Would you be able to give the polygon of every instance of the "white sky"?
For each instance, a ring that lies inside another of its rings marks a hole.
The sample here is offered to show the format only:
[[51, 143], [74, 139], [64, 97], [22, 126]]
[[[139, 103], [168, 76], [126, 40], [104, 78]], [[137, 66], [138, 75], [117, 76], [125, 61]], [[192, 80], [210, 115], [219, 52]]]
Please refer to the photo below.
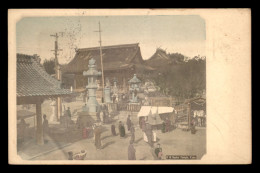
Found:
[[98, 30], [98, 23], [100, 20], [102, 33], [102, 46], [110, 45], [140, 43], [141, 52], [144, 59], [148, 59], [155, 51], [158, 46], [170, 53], [181, 53], [189, 57], [193, 57], [197, 55], [205, 56], [205, 44], [206, 36], [205, 21], [197, 15], [176, 15], [174, 16], [101, 16], [67, 17], [36, 17], [24, 18], [17, 23], [17, 53], [31, 54], [39, 54], [42, 60], [54, 57], [53, 52], [49, 51], [54, 49], [54, 37], [50, 37], [50, 35], [55, 33], [64, 32], [63, 37], [59, 37], [59, 48], [64, 50], [60, 52], [59, 59], [59, 63], [67, 63], [74, 57], [75, 53], [74, 48], [83, 48], [99, 46], [99, 37], [98, 33], [93, 31]]

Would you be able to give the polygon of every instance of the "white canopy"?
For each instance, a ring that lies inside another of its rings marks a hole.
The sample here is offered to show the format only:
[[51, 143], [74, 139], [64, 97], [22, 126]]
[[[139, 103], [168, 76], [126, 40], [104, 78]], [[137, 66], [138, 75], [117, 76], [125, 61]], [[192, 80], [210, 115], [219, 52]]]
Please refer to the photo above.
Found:
[[174, 108], [172, 107], [165, 107], [149, 106], [142, 106], [137, 116], [140, 117], [145, 116], [149, 116], [150, 111], [151, 109], [152, 114], [153, 114], [157, 113], [157, 109], [158, 107], [158, 114], [170, 113], [173, 112]]

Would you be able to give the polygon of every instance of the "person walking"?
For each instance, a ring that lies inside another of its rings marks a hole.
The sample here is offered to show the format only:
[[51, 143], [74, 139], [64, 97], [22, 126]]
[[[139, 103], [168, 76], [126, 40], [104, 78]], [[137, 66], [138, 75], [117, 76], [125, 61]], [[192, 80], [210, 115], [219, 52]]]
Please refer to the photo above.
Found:
[[151, 125], [147, 123], [146, 126], [146, 133], [145, 131], [148, 140], [148, 144], [152, 147], [153, 147], [153, 136], [152, 129]]
[[135, 128], [133, 124], [132, 122], [130, 131], [131, 133], [131, 141], [135, 142]]
[[113, 123], [111, 126], [111, 132], [113, 136], [117, 136], [116, 135], [115, 125]]
[[46, 117], [46, 114], [44, 114], [43, 117], [43, 133], [44, 143], [47, 143], [48, 141], [47, 137], [49, 132], [49, 128], [48, 121]]
[[69, 152], [68, 153], [68, 160], [73, 160], [73, 152], [71, 151]]
[[119, 129], [120, 137], [125, 137], [125, 128], [122, 122], [120, 120], [119, 125]]
[[71, 114], [70, 107], [68, 107], [67, 110], [67, 115], [71, 120]]
[[23, 117], [20, 121], [19, 126], [18, 127], [20, 128], [18, 128], [20, 136], [21, 136], [21, 142], [24, 142], [26, 135], [27, 127], [29, 127], [29, 124], [26, 123]]
[[155, 150], [156, 159], [161, 160], [162, 160], [162, 156], [163, 156], [162, 152], [162, 148], [161, 148], [159, 143], [158, 142], [157, 147]]
[[194, 118], [191, 122], [191, 128], [190, 126], [191, 130], [191, 134], [195, 134], [196, 132], [195, 125], [196, 127], [195, 120]]
[[132, 122], [131, 123], [130, 115], [128, 115], [127, 122], [126, 121], [128, 131], [130, 131], [131, 126]]
[[166, 120], [165, 126], [166, 124], [166, 132], [169, 132], [170, 130], [170, 125], [171, 123], [168, 117]]
[[133, 142], [134, 141], [130, 140], [130, 143], [128, 147], [128, 160], [136, 160], [136, 154], [135, 156], [136, 151], [134, 147]]
[[96, 126], [94, 129], [95, 144], [97, 150], [101, 149], [101, 144], [102, 146], [101, 141], [101, 130], [99, 126]]

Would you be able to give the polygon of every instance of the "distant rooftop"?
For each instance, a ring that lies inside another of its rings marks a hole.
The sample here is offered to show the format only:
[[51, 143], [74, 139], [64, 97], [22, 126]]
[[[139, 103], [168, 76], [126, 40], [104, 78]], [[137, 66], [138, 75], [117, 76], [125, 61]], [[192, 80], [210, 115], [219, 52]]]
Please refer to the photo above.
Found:
[[[138, 68], [143, 68], [147, 70], [153, 70], [152, 68], [146, 65], [144, 65], [144, 61], [141, 55], [140, 46], [139, 48], [139, 43], [135, 43], [133, 44], [114, 45], [108, 46], [102, 46], [102, 52], [103, 66], [105, 71], [109, 70], [128, 69], [133, 67], [134, 65]], [[66, 65], [64, 65], [62, 69], [63, 73], [81, 73], [86, 70], [88, 69], [88, 61], [92, 58], [96, 60], [97, 67], [99, 70], [101, 66], [100, 57], [100, 47], [92, 47], [88, 48], [83, 48], [76, 50], [76, 54], [74, 58]]]

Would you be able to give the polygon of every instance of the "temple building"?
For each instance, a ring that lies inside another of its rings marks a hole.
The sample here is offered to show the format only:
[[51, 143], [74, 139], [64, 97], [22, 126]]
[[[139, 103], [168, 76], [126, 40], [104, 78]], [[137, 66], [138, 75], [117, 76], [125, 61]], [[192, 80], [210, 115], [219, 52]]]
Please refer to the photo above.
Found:
[[17, 105], [34, 104], [36, 105], [36, 142], [40, 145], [44, 144], [43, 137], [42, 116], [41, 105], [45, 99], [55, 98], [71, 94], [71, 90], [63, 89], [61, 86], [61, 82], [57, 80], [48, 74], [41, 65], [38, 56], [33, 56], [21, 54], [17, 54], [17, 89], [16, 93], [17, 101]]
[[[146, 76], [154, 70], [153, 68], [149, 66], [144, 64], [144, 61], [141, 54], [139, 43], [134, 44], [130, 44], [107, 46], [103, 46], [102, 49], [103, 66], [104, 74], [104, 78], [113, 81], [115, 77], [117, 81], [117, 86], [120, 90], [125, 87], [128, 87], [127, 82], [131, 79], [134, 74], [138, 74], [139, 78], [141, 79]], [[100, 51], [100, 47], [94, 47], [90, 48], [86, 48], [78, 49], [77, 48], [75, 57], [66, 65], [62, 69], [63, 78], [67, 78], [67, 80], [63, 80], [66, 86], [70, 83], [74, 89], [84, 89], [87, 84], [87, 79], [83, 77], [83, 71], [88, 71], [88, 61], [92, 58], [96, 60], [97, 66], [97, 70], [99, 71], [101, 70]], [[72, 81], [68, 81], [69, 77], [66, 76], [71, 76]], [[100, 82], [100, 87], [102, 85], [101, 81]], [[101, 78], [99, 76], [99, 81]]]
[[145, 60], [145, 64], [151, 67], [155, 68], [159, 68], [167, 66], [172, 64], [172, 62], [169, 56], [166, 52], [166, 51], [160, 48], [157, 48], [156, 51], [149, 59]]

